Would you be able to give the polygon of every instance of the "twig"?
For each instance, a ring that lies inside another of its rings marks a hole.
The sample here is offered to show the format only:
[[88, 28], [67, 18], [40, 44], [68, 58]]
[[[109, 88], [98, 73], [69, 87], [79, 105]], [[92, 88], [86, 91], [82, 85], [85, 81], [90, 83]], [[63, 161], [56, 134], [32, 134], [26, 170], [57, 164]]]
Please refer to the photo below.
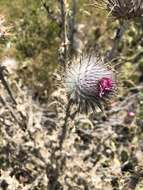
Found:
[[15, 98], [14, 100], [14, 95], [13, 97], [12, 91], [11, 91], [7, 81], [5, 80], [4, 73], [5, 69], [6, 70], [4, 66], [0, 66], [0, 80], [1, 80], [3, 85], [7, 91], [12, 100], [14, 104], [17, 104]]
[[17, 123], [21, 128], [21, 124], [17, 117], [17, 116], [14, 112], [12, 108], [13, 107], [10, 107], [2, 96], [0, 96], [0, 100], [5, 107], [8, 108], [8, 109], [10, 112], [13, 118]]
[[119, 24], [121, 25], [117, 28], [115, 37], [113, 41], [113, 45], [111, 49], [107, 54], [106, 52], [105, 60], [106, 61], [104, 62], [113, 60], [116, 56], [118, 49], [119, 44], [122, 38], [126, 28], [127, 23], [125, 22]]
[[33, 190], [38, 187], [39, 184], [44, 177], [45, 173], [45, 170], [43, 173], [38, 176], [37, 177], [32, 183], [22, 188], [22, 190]]
[[57, 23], [57, 24], [61, 24], [58, 16], [53, 14], [53, 12], [48, 5], [49, 4], [45, 4], [47, 3], [43, 0], [41, 0], [42, 5], [45, 9], [47, 13], [48, 18]]

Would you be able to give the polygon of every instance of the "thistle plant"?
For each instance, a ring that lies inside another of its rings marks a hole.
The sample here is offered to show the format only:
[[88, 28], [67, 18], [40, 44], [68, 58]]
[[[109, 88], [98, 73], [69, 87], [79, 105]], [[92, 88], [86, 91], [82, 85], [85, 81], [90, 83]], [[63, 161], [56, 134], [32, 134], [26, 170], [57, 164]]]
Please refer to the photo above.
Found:
[[102, 105], [108, 100], [112, 97], [116, 90], [117, 83], [115, 73], [111, 67], [107, 64], [105, 64], [103, 58], [102, 58], [98, 56], [91, 55], [93, 56], [84, 56], [79, 60], [75, 60], [67, 70], [65, 78], [65, 82], [67, 91], [70, 98], [73, 102], [74, 103], [78, 105], [78, 110], [84, 112], [88, 112], [89, 108], [91, 108], [95, 110], [97, 106], [102, 110]]
[[[110, 64], [105, 63], [103, 58], [99, 56], [92, 55], [90, 56], [83, 56], [79, 59], [77, 58], [73, 61], [72, 62], [70, 66], [67, 66], [65, 76], [64, 74], [65, 80], [65, 85], [67, 92], [69, 100], [67, 105], [66, 112], [63, 125], [61, 134], [59, 137], [59, 146], [61, 150], [67, 131], [67, 126], [68, 118], [70, 117], [74, 118], [77, 112], [83, 112], [87, 114], [89, 110], [91, 110], [95, 111], [97, 107], [103, 110], [103, 107], [104, 103], [111, 99], [115, 93], [117, 89], [117, 86], [116, 75], [113, 69], [108, 65]], [[73, 113], [71, 115], [71, 107], [74, 103], [77, 107], [77, 110]]]
[[110, 61], [114, 58], [115, 58], [119, 43], [129, 23], [127, 22], [131, 20], [141, 19], [143, 16], [143, 0], [94, 0], [94, 5], [97, 9], [98, 8], [105, 10], [108, 14], [108, 17], [114, 18], [116, 21], [116, 18], [119, 22], [119, 27], [117, 28], [116, 35], [113, 41], [113, 46], [106, 58], [109, 62]]

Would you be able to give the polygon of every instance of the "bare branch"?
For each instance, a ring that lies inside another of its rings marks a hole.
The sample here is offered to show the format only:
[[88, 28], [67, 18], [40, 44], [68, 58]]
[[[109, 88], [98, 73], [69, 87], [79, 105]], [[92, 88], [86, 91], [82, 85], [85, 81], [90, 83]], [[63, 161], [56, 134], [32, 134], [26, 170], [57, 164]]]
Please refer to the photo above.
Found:
[[59, 16], [54, 14], [54, 11], [52, 11], [47, 3], [43, 0], [41, 0], [42, 5], [45, 9], [47, 13], [48, 18], [60, 25], [61, 24], [61, 20], [60, 20]]

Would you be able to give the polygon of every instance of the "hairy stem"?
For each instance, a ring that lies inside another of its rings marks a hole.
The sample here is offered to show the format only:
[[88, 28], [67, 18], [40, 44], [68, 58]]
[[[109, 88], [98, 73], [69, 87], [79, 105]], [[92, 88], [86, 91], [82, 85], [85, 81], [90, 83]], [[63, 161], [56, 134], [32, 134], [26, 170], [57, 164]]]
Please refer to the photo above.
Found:
[[67, 131], [67, 127], [68, 119], [70, 116], [70, 109], [73, 102], [72, 99], [70, 99], [67, 105], [65, 118], [64, 119], [64, 123], [62, 127], [62, 131], [59, 139], [59, 146], [61, 150], [62, 148], [62, 146], [64, 141], [66, 137]]
[[113, 44], [111, 50], [107, 53], [105, 57], [105, 61], [111, 61], [116, 57], [118, 50], [119, 44], [122, 38], [126, 28], [127, 23], [125, 22], [119, 24], [121, 25], [117, 28], [115, 37], [113, 41]]
[[68, 44], [67, 29], [67, 1], [65, 0], [60, 0], [61, 12], [61, 17], [62, 23], [61, 21], [62, 25], [62, 41], [63, 45], [62, 43], [64, 49], [63, 52], [63, 59], [64, 57], [63, 61], [64, 67], [65, 68], [68, 56]]

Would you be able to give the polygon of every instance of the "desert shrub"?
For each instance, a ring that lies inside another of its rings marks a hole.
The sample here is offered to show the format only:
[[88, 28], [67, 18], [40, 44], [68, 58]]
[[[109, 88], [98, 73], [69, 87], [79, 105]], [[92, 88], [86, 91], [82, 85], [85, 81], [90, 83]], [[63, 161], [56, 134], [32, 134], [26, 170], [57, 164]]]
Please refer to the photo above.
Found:
[[6, 0], [8, 1], [1, 1], [1, 5], [5, 8], [5, 14], [7, 14], [7, 17], [12, 26], [13, 33], [13, 37], [11, 39], [12, 46], [9, 50], [9, 52], [12, 52], [12, 49], [15, 49], [12, 56], [15, 56], [19, 61], [19, 77], [23, 78], [23, 82], [30, 87], [34, 88], [38, 87], [40, 82], [46, 85], [44, 87], [49, 89], [51, 79], [51, 75], [58, 64], [58, 57], [59, 37], [58, 39], [60, 29], [57, 23], [49, 19], [45, 10], [42, 6], [40, 0], [36, 1], [31, 0], [17, 1], [12, 1]]

